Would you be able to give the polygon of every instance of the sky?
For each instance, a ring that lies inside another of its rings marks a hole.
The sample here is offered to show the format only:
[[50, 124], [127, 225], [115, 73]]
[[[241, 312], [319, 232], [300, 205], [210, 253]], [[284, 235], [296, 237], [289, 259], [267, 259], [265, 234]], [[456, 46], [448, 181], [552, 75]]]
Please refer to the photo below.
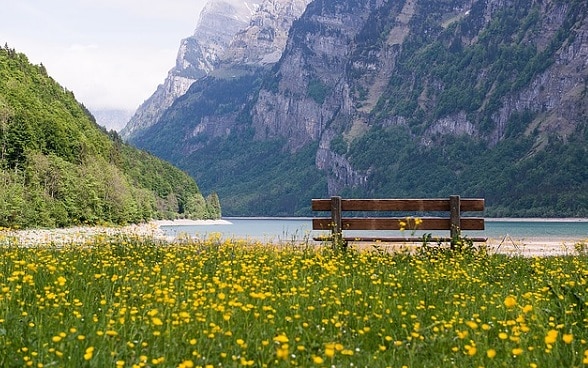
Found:
[[76, 99], [91, 110], [118, 109], [133, 111], [152, 94], [164, 80], [168, 72], [175, 64], [175, 59], [182, 39], [192, 35], [197, 24], [200, 12], [208, 0], [0, 0], [0, 48], [7, 44], [11, 48], [26, 55], [33, 64], [43, 64], [51, 77], [61, 85], [74, 93]]

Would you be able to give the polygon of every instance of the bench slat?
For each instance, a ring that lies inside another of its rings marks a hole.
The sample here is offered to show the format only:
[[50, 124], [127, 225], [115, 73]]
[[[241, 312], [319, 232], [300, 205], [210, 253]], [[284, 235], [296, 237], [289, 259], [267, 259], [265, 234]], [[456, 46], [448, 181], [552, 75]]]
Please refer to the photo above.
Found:
[[[342, 211], [439, 211], [450, 211], [450, 203], [449, 199], [341, 199], [341, 205]], [[464, 198], [460, 200], [460, 211], [484, 211], [484, 199], [480, 198]], [[312, 199], [311, 204], [313, 211], [331, 211], [331, 199]]]
[[[349, 242], [371, 242], [375, 243], [380, 242], [391, 242], [400, 243], [404, 242], [409, 243], [415, 243], [422, 242], [423, 238], [421, 237], [343, 237], [342, 240]], [[431, 237], [429, 243], [444, 242], [450, 242], [453, 240], [448, 237]], [[479, 237], [475, 237], [473, 238], [467, 237], [467, 240], [474, 242], [487, 242], [487, 238]], [[332, 237], [328, 236], [324, 237], [314, 237], [313, 240], [318, 241], [332, 241]]]
[[[406, 217], [383, 217], [381, 218], [342, 218], [342, 230], [401, 230], [401, 221], [406, 222]], [[416, 230], [447, 230], [451, 229], [451, 223], [449, 218], [432, 217], [421, 218], [422, 222]], [[460, 218], [460, 230], [485, 230], [484, 218], [472, 217]], [[313, 230], [330, 230], [332, 227], [332, 218], [312, 218]], [[409, 231], [415, 230], [414, 223], [408, 223], [404, 230]]]

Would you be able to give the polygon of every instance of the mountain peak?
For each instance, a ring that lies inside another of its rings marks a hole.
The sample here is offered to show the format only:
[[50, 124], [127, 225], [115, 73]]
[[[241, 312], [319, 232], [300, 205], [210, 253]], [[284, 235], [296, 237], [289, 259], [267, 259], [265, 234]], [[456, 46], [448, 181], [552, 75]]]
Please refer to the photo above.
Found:
[[237, 65], [256, 65], [261, 66], [277, 62], [285, 46], [289, 29], [293, 21], [302, 14], [309, 0], [262, 0], [258, 2], [234, 0], [210, 0], [203, 9], [193, 35], [182, 40], [177, 56], [175, 67], [170, 70], [163, 84], [158, 87], [154, 94], [141, 105], [121, 132], [123, 138], [128, 139], [157, 122], [164, 112], [177, 98], [185, 93], [193, 82], [209, 74], [219, 68]]

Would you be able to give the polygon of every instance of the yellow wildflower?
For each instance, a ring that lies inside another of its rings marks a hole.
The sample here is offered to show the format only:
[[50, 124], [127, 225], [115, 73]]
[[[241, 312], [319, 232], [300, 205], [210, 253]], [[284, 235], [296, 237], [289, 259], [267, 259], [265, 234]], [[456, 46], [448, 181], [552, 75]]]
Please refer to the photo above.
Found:
[[92, 359], [93, 355], [94, 348], [92, 345], [85, 350], [84, 359], [85, 360], [87, 361]]
[[318, 356], [313, 356], [312, 358], [314, 363], [316, 364], [320, 364], [324, 363], [324, 359]]
[[521, 348], [513, 348], [515, 349], [511, 349], [513, 350], [511, 351], [514, 356], [518, 356], [522, 354], [523, 353], [523, 349]]
[[508, 308], [513, 308], [517, 305], [517, 301], [516, 301], [515, 297], [509, 295], [509, 296], [506, 297], [504, 301], [504, 305]]
[[289, 340], [288, 338], [285, 334], [281, 334], [277, 336], [272, 339], [276, 342], [282, 343], [286, 343], [290, 341]]
[[553, 329], [549, 331], [548, 332], [544, 339], [546, 345], [547, 344], [552, 344], [556, 342], [558, 334], [558, 331]]
[[562, 339], [566, 344], [570, 344], [573, 340], [573, 334], [563, 334]]

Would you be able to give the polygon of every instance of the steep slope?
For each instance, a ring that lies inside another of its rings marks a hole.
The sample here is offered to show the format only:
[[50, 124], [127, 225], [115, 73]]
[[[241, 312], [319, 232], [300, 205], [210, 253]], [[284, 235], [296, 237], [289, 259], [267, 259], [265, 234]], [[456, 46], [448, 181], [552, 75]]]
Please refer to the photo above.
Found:
[[164, 83], [158, 87], [155, 93], [141, 105], [127, 124], [121, 131], [121, 136], [127, 140], [131, 140], [143, 130], [155, 124], [161, 117], [163, 113], [176, 99], [184, 94], [194, 81], [211, 74], [217, 77], [228, 78], [250, 72], [250, 68], [254, 69], [273, 64], [278, 61], [283, 51], [292, 22], [301, 15], [310, 0], [264, 0], [260, 2], [237, 0], [210, 0], [201, 13], [194, 34], [190, 37], [183, 40], [178, 53], [175, 67], [171, 69]]
[[[512, 216], [588, 216], [588, 90], [588, 5], [585, 1], [481, 0], [330, 1], [314, 0], [290, 29], [288, 42], [278, 63], [270, 70], [224, 80], [214, 76], [198, 81], [166, 111], [161, 120], [133, 142], [181, 165], [205, 187], [216, 185], [227, 213], [269, 215], [287, 211], [291, 214], [308, 212], [310, 196], [336, 194], [359, 196], [444, 196], [454, 193], [486, 197], [489, 215]], [[275, 198], [290, 198], [276, 210]]]
[[153, 218], [196, 217], [219, 217], [221, 212], [215, 195], [207, 204], [194, 181], [185, 173], [163, 161], [127, 145], [114, 132], [108, 133], [99, 127], [87, 110], [76, 101], [72, 93], [67, 91], [48, 76], [44, 67], [31, 65], [25, 55], [5, 47], [0, 50], [0, 175], [0, 227], [68, 226], [73, 224], [120, 223], [137, 222]]
[[192, 36], [182, 40], [176, 59], [176, 64], [169, 72], [163, 84], [159, 85], [156, 91], [140, 106], [120, 133], [123, 138], [128, 139], [142, 130], [154, 124], [161, 117], [161, 113], [172, 104], [175, 99], [184, 94], [193, 82], [213, 71], [220, 60], [222, 54], [229, 44], [234, 35], [248, 26], [252, 14], [256, 6], [254, 2], [239, 0], [210, 0], [201, 12], [198, 23]]

